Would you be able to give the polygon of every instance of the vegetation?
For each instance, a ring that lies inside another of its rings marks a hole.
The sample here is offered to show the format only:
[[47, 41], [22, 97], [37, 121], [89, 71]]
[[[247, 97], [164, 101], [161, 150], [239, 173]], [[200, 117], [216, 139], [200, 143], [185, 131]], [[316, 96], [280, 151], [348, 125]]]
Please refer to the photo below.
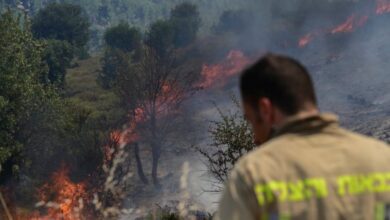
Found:
[[169, 21], [172, 25], [174, 33], [174, 45], [178, 48], [187, 46], [195, 40], [200, 27], [201, 21], [198, 10], [197, 6], [193, 4], [187, 3], [183, 3], [178, 5], [172, 9]]
[[207, 149], [197, 148], [200, 153], [204, 156], [207, 162], [209, 172], [214, 176], [217, 181], [216, 186], [223, 184], [228, 178], [230, 171], [239, 158], [254, 148], [252, 132], [250, 127], [239, 110], [240, 106], [237, 100], [233, 97], [232, 99], [236, 107], [235, 112], [225, 113], [217, 107], [221, 121], [213, 121], [209, 129], [209, 133], [211, 136], [212, 142]]
[[31, 29], [35, 38], [46, 40], [46, 47], [45, 47], [43, 59], [49, 68], [49, 75], [43, 82], [50, 83], [58, 88], [64, 88], [65, 80], [66, 69], [70, 67], [71, 62], [76, 54], [80, 57], [85, 57], [86, 51], [86, 45], [89, 39], [89, 24], [87, 15], [80, 6], [64, 3], [53, 3], [38, 11], [36, 16], [33, 17], [32, 22]]
[[109, 28], [105, 31], [104, 38], [106, 45], [111, 48], [119, 49], [125, 52], [132, 52], [140, 49], [141, 45], [142, 37], [140, 32], [137, 28], [133, 27], [131, 28], [128, 23], [123, 22], [115, 26]]
[[152, 175], [153, 183], [157, 186], [159, 185], [157, 174], [158, 163], [163, 145], [168, 134], [174, 129], [175, 119], [178, 115], [178, 110], [181, 104], [187, 96], [185, 95], [191, 91], [194, 80], [193, 72], [189, 72], [186, 70], [177, 66], [176, 61], [177, 52], [173, 50], [168, 54], [163, 57], [154, 49], [146, 46], [140, 62], [132, 64], [128, 63], [120, 67], [116, 90], [122, 102], [124, 107], [129, 113], [130, 121], [137, 119], [137, 116], [142, 118], [142, 127], [139, 129], [143, 136], [148, 137], [146, 142], [150, 145], [152, 152]]
[[[34, 38], [26, 18], [22, 16], [16, 16], [14, 12], [9, 11], [1, 15], [0, 22], [0, 88], [0, 119], [1, 123], [0, 134], [0, 150], [1, 180], [0, 184], [9, 186], [15, 197], [20, 198], [20, 202], [31, 205], [34, 200], [36, 189], [44, 183], [49, 175], [64, 163], [71, 172], [71, 178], [76, 181], [84, 180], [89, 176], [98, 174], [103, 158], [103, 151], [102, 147], [109, 137], [109, 132], [123, 123], [124, 114], [118, 107], [114, 109], [116, 97], [105, 92], [98, 93], [100, 88], [95, 84], [96, 74], [91, 79], [87, 79], [85, 71], [77, 74], [78, 68], [69, 72], [70, 76], [64, 75], [71, 59], [71, 48], [66, 41], [52, 40], [39, 40]], [[64, 82], [60, 97], [57, 88], [53, 86]], [[94, 66], [99, 70], [99, 64], [94, 63], [89, 66], [87, 72]], [[84, 62], [82, 66], [87, 67], [88, 62]], [[73, 89], [67, 88], [68, 82]], [[87, 90], [93, 87], [93, 91]]]
[[66, 41], [54, 40], [46, 40], [46, 46], [44, 52], [43, 60], [47, 63], [49, 70], [47, 79], [45, 81], [54, 85], [60, 88], [64, 88], [66, 69], [70, 67], [71, 62], [74, 56], [74, 50], [72, 46]]
[[15, 172], [18, 164], [17, 159], [21, 155], [34, 132], [34, 128], [28, 126], [32, 123], [39, 123], [45, 120], [47, 108], [51, 109], [58, 102], [58, 98], [55, 92], [50, 87], [46, 87], [40, 83], [42, 79], [46, 78], [47, 74], [42, 68], [41, 59], [43, 46], [39, 41], [34, 40], [29, 30], [28, 23], [24, 22], [22, 17], [16, 17], [9, 11], [1, 15], [0, 22], [0, 68], [1, 72], [0, 79], [0, 119], [1, 123], [0, 134], [0, 164], [6, 168], [12, 167]]
[[114, 87], [116, 83], [119, 72], [122, 71], [121, 69], [127, 70], [129, 65], [130, 65], [131, 59], [131, 58], [130, 54], [123, 51], [119, 49], [111, 48], [106, 48], [106, 49], [103, 56], [101, 60], [102, 66], [102, 68], [98, 76], [97, 81], [104, 89], [110, 89]]
[[[283, 10], [276, 4], [258, 6], [256, 2], [249, 3], [235, 0], [193, 1], [177, 4], [177, 0], [161, 1], [118, 0], [84, 1], [67, 0], [63, 3], [47, 4], [40, 0], [25, 0], [18, 2], [11, 0], [0, 0], [0, 8], [8, 6], [22, 8], [31, 19], [31, 25], [28, 17], [16, 16], [17, 12], [7, 12], [0, 17], [0, 144], [1, 185], [7, 185], [30, 208], [36, 202], [33, 198], [37, 187], [43, 184], [51, 173], [64, 163], [69, 166], [72, 181], [92, 180], [103, 188], [108, 171], [101, 168], [105, 163], [118, 166], [110, 181], [111, 188], [96, 192], [104, 207], [109, 209], [116, 205], [120, 215], [129, 187], [128, 175], [133, 167], [129, 165], [134, 156], [142, 187], [149, 182], [149, 174], [154, 185], [159, 186], [162, 179], [158, 175], [161, 155], [173, 143], [178, 145], [177, 134], [190, 127], [191, 117], [183, 118], [183, 103], [195, 91], [203, 64], [216, 63], [232, 49], [252, 49], [254, 40], [262, 42], [258, 36], [270, 31], [274, 36], [281, 35], [286, 27], [297, 30], [302, 19], [291, 16], [299, 9]], [[237, 111], [227, 112], [218, 109], [220, 120], [212, 122], [209, 131], [212, 142], [207, 148], [198, 149], [207, 161], [209, 170], [220, 184], [227, 179], [229, 171], [239, 158], [254, 147], [249, 126], [238, 111], [238, 102], [233, 98]], [[135, 131], [140, 138], [119, 150], [119, 138], [112, 135], [129, 125], [129, 121], [138, 123]], [[105, 45], [87, 59], [81, 59], [80, 55], [88, 46]], [[263, 7], [273, 13], [279, 12], [271, 20], [263, 20], [256, 8]], [[110, 146], [113, 153], [119, 155], [120, 166], [113, 160], [106, 162], [107, 152], [104, 146]], [[169, 211], [157, 215], [163, 219], [179, 219], [178, 215]], [[144, 173], [142, 164], [149, 152], [152, 158], [150, 166], [144, 166], [151, 171]], [[310, 3], [304, 10], [310, 11], [315, 3]], [[210, 66], [210, 70], [219, 70]]]
[[89, 20], [85, 11], [79, 6], [66, 3], [53, 3], [40, 10], [34, 18], [32, 24], [32, 31], [35, 37], [39, 39], [53, 39], [57, 40], [66, 41], [73, 46], [79, 49], [83, 48], [88, 41], [89, 37]]
[[169, 51], [173, 49], [173, 44], [175, 35], [174, 30], [172, 25], [173, 24], [168, 21], [163, 20], [159, 20], [154, 23], [151, 26], [149, 30], [146, 34], [146, 38], [145, 41], [146, 45], [147, 45], [152, 48], [157, 52], [159, 56], [164, 57]]

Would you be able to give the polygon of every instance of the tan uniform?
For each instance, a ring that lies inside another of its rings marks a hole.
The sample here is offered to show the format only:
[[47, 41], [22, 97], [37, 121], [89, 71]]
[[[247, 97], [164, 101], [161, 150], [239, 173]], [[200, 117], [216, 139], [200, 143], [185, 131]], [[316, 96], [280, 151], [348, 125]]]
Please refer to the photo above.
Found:
[[275, 137], [239, 160], [232, 172], [219, 205], [219, 209], [213, 219], [227, 220], [292, 219], [357, 219], [378, 220], [390, 219], [390, 150], [387, 144], [346, 130], [338, 126], [337, 117], [332, 115], [318, 115], [302, 119], [289, 121], [277, 132]]

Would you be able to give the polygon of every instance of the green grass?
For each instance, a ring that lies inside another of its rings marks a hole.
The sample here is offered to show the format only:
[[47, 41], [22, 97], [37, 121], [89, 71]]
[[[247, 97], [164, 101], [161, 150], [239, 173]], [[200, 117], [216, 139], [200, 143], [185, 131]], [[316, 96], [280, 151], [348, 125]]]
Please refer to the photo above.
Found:
[[66, 77], [66, 86], [65, 90], [68, 101], [73, 105], [86, 109], [92, 112], [91, 116], [96, 117], [105, 116], [109, 120], [116, 120], [123, 114], [123, 110], [120, 107], [119, 102], [119, 98], [115, 95], [113, 91], [101, 89], [96, 80], [101, 67], [100, 64], [101, 54], [95, 54], [87, 59], [77, 61], [76, 67], [68, 69]]

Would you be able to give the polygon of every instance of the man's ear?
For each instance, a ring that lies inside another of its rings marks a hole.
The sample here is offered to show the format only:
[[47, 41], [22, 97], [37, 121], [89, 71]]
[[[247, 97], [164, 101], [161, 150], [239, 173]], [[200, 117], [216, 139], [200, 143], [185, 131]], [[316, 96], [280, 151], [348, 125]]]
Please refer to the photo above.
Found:
[[273, 122], [274, 120], [274, 107], [272, 103], [269, 98], [265, 97], [263, 97], [258, 100], [258, 105], [262, 119], [269, 123]]

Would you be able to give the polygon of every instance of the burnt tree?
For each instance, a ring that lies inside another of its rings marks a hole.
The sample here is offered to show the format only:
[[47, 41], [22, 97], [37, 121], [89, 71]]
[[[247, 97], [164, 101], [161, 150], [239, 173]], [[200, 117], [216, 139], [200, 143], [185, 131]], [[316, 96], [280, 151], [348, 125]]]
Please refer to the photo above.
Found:
[[179, 109], [181, 104], [192, 89], [191, 85], [194, 81], [195, 77], [193, 73], [187, 69], [186, 65], [178, 65], [177, 58], [178, 54], [176, 50], [169, 50], [162, 56], [158, 51], [146, 45], [143, 49], [143, 54], [140, 62], [131, 64], [126, 68], [122, 68], [118, 78], [117, 87], [117, 91], [124, 105], [129, 112], [132, 121], [137, 121], [137, 131], [143, 138], [143, 142], [151, 147], [152, 155], [152, 179], [155, 186], [159, 186], [159, 182], [157, 177], [158, 163], [161, 154], [162, 148], [166, 143], [167, 138], [175, 128], [175, 120], [180, 114]]

